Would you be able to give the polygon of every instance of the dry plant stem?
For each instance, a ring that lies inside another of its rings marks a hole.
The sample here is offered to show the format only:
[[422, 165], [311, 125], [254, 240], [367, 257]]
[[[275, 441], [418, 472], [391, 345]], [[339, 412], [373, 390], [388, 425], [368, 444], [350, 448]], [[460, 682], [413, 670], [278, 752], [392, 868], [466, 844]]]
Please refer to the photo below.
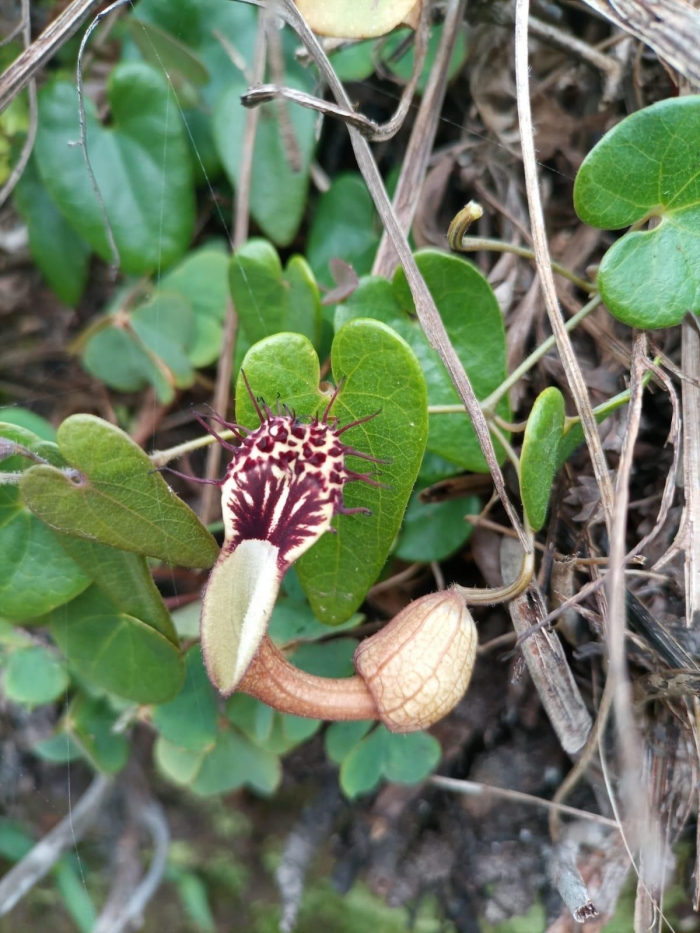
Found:
[[[532, 679], [544, 708], [563, 749], [569, 754], [575, 754], [583, 747], [591, 730], [591, 719], [573, 677], [557, 634], [549, 630], [543, 630], [535, 634], [521, 645], [521, 649]], [[516, 633], [520, 635], [532, 628], [544, 614], [544, 608], [538, 590], [533, 587], [510, 602], [509, 610]], [[511, 579], [517, 572], [522, 560], [522, 553], [519, 543], [511, 538], [503, 538], [501, 545], [501, 568], [504, 581]]]
[[[260, 28], [264, 33], [266, 38], [270, 70], [273, 82], [278, 86], [283, 85], [284, 73], [284, 58], [277, 14], [278, 0], [268, 0], [260, 15]], [[298, 172], [302, 170], [303, 158], [286, 103], [282, 98], [276, 98], [275, 103], [279, 128], [286, 159], [293, 172]], [[264, 74], [255, 80], [263, 81]]]
[[666, 62], [696, 85], [700, 85], [700, 13], [684, 0], [664, 0], [663, 4], [655, 0], [585, 0], [586, 4], [608, 20], [650, 47]]
[[[679, 462], [680, 445], [676, 443], [671, 467], [666, 478], [660, 507], [654, 527], [629, 551], [624, 560], [626, 564], [633, 560], [644, 551], [657, 536], [666, 522], [674, 499]], [[608, 578], [606, 574], [585, 584], [577, 594], [568, 599], [545, 616], [538, 625], [536, 631], [549, 624], [569, 609], [575, 607], [584, 599], [598, 591]], [[661, 369], [645, 360], [645, 365], [653, 372], [657, 380], [666, 387], [673, 409], [673, 416], [670, 434], [672, 438], [678, 436], [680, 419], [677, 400], [673, 386], [668, 377]], [[655, 568], [661, 565], [660, 561], [654, 565]]]
[[[493, 478], [495, 487], [513, 526], [517, 531], [525, 549], [530, 550], [531, 546], [515, 509], [508, 496], [502, 473], [498, 464], [487, 423], [460, 359], [452, 346], [434, 301], [420, 273], [405, 235], [392, 207], [368, 142], [356, 128], [348, 128], [359, 167], [386, 230], [392, 241], [404, 270], [415, 304], [418, 318], [429, 342], [438, 352], [471, 418], [473, 426]], [[320, 44], [291, 0], [282, 0], [285, 19], [291, 24], [312, 56], [340, 105], [350, 110], [350, 100]], [[462, 12], [464, 0], [451, 0], [447, 13]]]
[[[460, 243], [450, 243], [451, 247], [457, 251], [464, 252], [490, 251], [508, 253], [532, 260], [537, 259], [534, 250], [495, 239], [469, 236], [463, 236]], [[578, 276], [567, 268], [552, 260], [551, 265], [553, 271], [567, 279], [590, 295], [596, 295], [597, 287], [594, 283], [585, 280]]]
[[74, 0], [15, 61], [6, 70], [0, 78], [0, 113], [4, 110], [19, 92], [28, 85], [34, 75], [75, 33], [87, 17], [100, 6], [101, 0]]
[[499, 798], [556, 811], [576, 818], [593, 822], [616, 829], [618, 825], [615, 821], [606, 817], [565, 805], [557, 804], [552, 801], [522, 792], [489, 785], [477, 782], [461, 780], [440, 776], [434, 776], [429, 779], [431, 783], [446, 790], [450, 790], [470, 796], [491, 797]]
[[[497, 406], [500, 401], [521, 378], [551, 349], [556, 345], [556, 338], [552, 336], [547, 339], [522, 362], [493, 393], [481, 402], [481, 407], [484, 412], [492, 412]], [[567, 331], [571, 331], [592, 311], [603, 301], [598, 294], [596, 296], [567, 321], [565, 327]], [[434, 410], [442, 413], [463, 412], [463, 406], [446, 406], [434, 406]]]
[[166, 819], [161, 806], [151, 799], [144, 802], [138, 813], [138, 819], [151, 835], [153, 850], [150, 866], [143, 878], [126, 902], [122, 903], [119, 909], [109, 916], [98, 918], [92, 933], [120, 933], [133, 929], [140, 920], [146, 906], [156, 892], [162, 881], [167, 865], [167, 859], [170, 842], [170, 834]]
[[588, 890], [578, 869], [577, 862], [580, 846], [573, 840], [565, 839], [554, 849], [550, 857], [550, 872], [552, 880], [564, 902], [577, 923], [582, 923], [599, 915], [596, 907], [590, 898]]
[[[685, 513], [685, 573], [686, 595], [686, 624], [695, 629], [700, 628], [700, 390], [692, 382], [684, 382], [682, 388]], [[700, 336], [695, 328], [685, 321], [682, 328], [682, 370], [695, 381], [700, 380]]]
[[626, 621], [625, 546], [629, 497], [629, 483], [633, 462], [634, 449], [640, 425], [646, 343], [644, 334], [636, 334], [634, 342], [633, 366], [631, 376], [631, 399], [628, 422], [618, 468], [615, 491], [615, 507], [611, 529], [610, 558], [607, 587], [609, 613], [606, 629], [608, 660], [608, 678], [612, 681], [613, 701], [616, 722], [621, 774], [620, 788], [630, 829], [634, 836], [648, 831], [651, 815], [648, 811], [648, 795], [645, 787], [641, 787], [643, 754], [641, 742], [633, 712], [632, 690], [628, 672], [625, 645]]
[[516, 0], [515, 25], [515, 66], [518, 110], [524, 170], [537, 265], [548, 315], [570, 389], [578, 411], [599, 488], [607, 527], [611, 527], [614, 503], [612, 486], [595, 419], [591, 408], [582, 374], [573, 350], [558, 303], [547, 242], [538, 182], [529, 91], [528, 30], [529, 0]]
[[608, 101], [614, 100], [623, 72], [620, 62], [606, 55], [597, 49], [550, 24], [531, 16], [529, 16], [529, 28], [532, 35], [545, 42], [567, 53], [576, 57], [602, 72], [606, 79], [603, 100]]
[[266, 634], [238, 689], [283, 712], [306, 717], [340, 721], [375, 720], [379, 718], [377, 707], [363, 679], [357, 675], [348, 678], [334, 679], [309, 674], [291, 665]]
[[19, 862], [0, 880], [0, 916], [10, 911], [29, 890], [48, 873], [64, 852], [75, 845], [92, 823], [96, 820], [113, 785], [113, 778], [100, 775], [93, 780], [88, 789], [78, 802], [62, 820]]
[[[430, 2], [422, 4], [420, 23], [416, 35], [413, 71], [410, 79], [404, 88], [397, 108], [393, 116], [384, 124], [379, 124], [360, 113], [337, 106], [320, 98], [296, 89], [283, 87], [281, 79], [276, 79], [276, 83], [251, 88], [240, 98], [245, 106], [255, 106], [270, 100], [286, 100], [342, 121], [353, 126], [373, 141], [387, 141], [395, 135], [403, 124], [411, 104], [426, 58], [428, 41]], [[326, 48], [331, 50], [332, 46], [326, 44]]]
[[[252, 177], [255, 142], [260, 112], [256, 108], [246, 112], [239, 179], [236, 189], [233, 246], [234, 251], [242, 246], [248, 238], [250, 193]], [[233, 302], [229, 295], [224, 330], [224, 338], [217, 373], [213, 404], [214, 410], [225, 416], [229, 401], [238, 318]], [[267, 49], [266, 11], [262, 10], [259, 16], [254, 55], [252, 79], [254, 83], [260, 83], [264, 77]], [[220, 493], [215, 485], [209, 484], [203, 487], [201, 506], [201, 517], [204, 524], [209, 524], [215, 516], [219, 507]], [[205, 469], [205, 478], [211, 480], [219, 477], [223, 448], [219, 443], [210, 446]]]
[[[38, 108], [36, 82], [33, 76], [29, 82], [28, 93], [29, 97], [29, 128], [20, 156], [10, 175], [5, 182], [0, 192], [0, 207], [5, 203], [22, 175], [31, 156], [35, 141], [38, 123]], [[25, 52], [31, 44], [31, 13], [29, 0], [21, 0], [21, 30], [23, 34], [23, 41]]]
[[[449, 64], [464, 16], [466, 0], [449, 0], [446, 10], [442, 36], [406, 151], [393, 203], [394, 212], [399, 226], [406, 237], [412, 225], [432, 151], [447, 84]], [[393, 236], [389, 228], [385, 226], [371, 274], [390, 278], [399, 260]], [[422, 14], [421, 30], [426, 13], [425, 9]], [[430, 5], [424, 0], [424, 8]]]

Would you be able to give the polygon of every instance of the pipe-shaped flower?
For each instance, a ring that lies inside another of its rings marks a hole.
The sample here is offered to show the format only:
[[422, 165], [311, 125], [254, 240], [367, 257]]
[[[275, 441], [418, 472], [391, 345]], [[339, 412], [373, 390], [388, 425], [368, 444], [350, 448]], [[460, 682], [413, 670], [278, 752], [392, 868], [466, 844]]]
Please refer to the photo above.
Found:
[[355, 653], [354, 662], [357, 673], [354, 677], [337, 679], [314, 676], [291, 666], [266, 635], [244, 676], [239, 688], [283, 712], [315, 718], [338, 720], [378, 719], [391, 731], [405, 733], [427, 728], [449, 713], [466, 692], [473, 670], [478, 639], [475, 624], [461, 597], [451, 589], [425, 596], [409, 604], [381, 631], [362, 642]]
[[374, 458], [343, 443], [341, 434], [375, 415], [339, 427], [338, 419], [328, 417], [337, 393], [337, 389], [322, 417], [305, 423], [288, 410], [274, 412], [251, 396], [261, 423], [252, 433], [238, 425], [226, 425], [237, 435], [241, 446], [224, 445], [234, 454], [221, 485], [225, 540], [220, 556], [212, 571], [202, 600], [201, 635], [203, 654], [212, 683], [226, 696], [237, 688], [265, 634], [282, 578], [288, 568], [330, 528], [334, 514], [369, 513], [369, 509], [346, 509], [342, 500], [345, 483], [360, 480], [379, 486], [369, 475], [350, 470], [345, 463], [348, 455], [379, 462]]

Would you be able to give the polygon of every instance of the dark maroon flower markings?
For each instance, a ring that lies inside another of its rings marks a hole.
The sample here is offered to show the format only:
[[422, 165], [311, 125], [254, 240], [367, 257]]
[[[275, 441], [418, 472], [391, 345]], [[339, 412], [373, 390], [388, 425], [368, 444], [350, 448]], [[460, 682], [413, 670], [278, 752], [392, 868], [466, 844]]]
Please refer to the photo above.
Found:
[[214, 421], [233, 432], [239, 445], [229, 444], [199, 415], [200, 423], [233, 454], [223, 480], [217, 482], [221, 487], [225, 539], [220, 557], [213, 569], [204, 595], [202, 614], [202, 646], [210, 677], [222, 693], [229, 694], [237, 688], [265, 633], [280, 584], [286, 570], [328, 530], [335, 514], [371, 514], [369, 508], [346, 508], [342, 497], [345, 484], [357, 481], [382, 486], [371, 474], [351, 470], [345, 466], [346, 457], [353, 456], [376, 463], [386, 462], [343, 443], [341, 434], [376, 417], [377, 412], [340, 427], [338, 418], [329, 416], [341, 386], [336, 389], [323, 414], [306, 423], [286, 406], [277, 405], [277, 412], [254, 397], [244, 373], [244, 380], [261, 425], [252, 432], [211, 412]]

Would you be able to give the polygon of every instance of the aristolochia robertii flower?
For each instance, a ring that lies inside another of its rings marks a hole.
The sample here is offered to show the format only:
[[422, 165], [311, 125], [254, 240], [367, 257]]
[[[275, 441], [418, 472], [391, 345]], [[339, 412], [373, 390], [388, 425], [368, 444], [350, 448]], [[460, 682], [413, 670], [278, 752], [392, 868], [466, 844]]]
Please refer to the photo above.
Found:
[[373, 418], [374, 414], [342, 426], [329, 413], [340, 389], [336, 389], [322, 416], [305, 423], [288, 409], [275, 412], [255, 399], [246, 380], [246, 384], [261, 424], [253, 431], [221, 421], [240, 441], [239, 447], [222, 442], [233, 454], [221, 487], [225, 537], [221, 554], [212, 571], [204, 593], [201, 620], [201, 638], [204, 657], [211, 681], [225, 696], [236, 690], [260, 645], [267, 628], [282, 578], [288, 568], [328, 530], [335, 514], [370, 513], [367, 508], [347, 509], [343, 502], [343, 488], [348, 482], [359, 481], [381, 486], [368, 474], [350, 470], [345, 463], [348, 455], [376, 462], [383, 462], [346, 444], [340, 439], [346, 431]]

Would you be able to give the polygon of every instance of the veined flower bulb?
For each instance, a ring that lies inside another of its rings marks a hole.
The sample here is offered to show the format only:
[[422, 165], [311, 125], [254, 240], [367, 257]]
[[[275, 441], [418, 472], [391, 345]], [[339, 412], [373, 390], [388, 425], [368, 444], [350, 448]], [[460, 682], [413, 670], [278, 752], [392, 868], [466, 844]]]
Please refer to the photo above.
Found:
[[354, 665], [374, 699], [382, 721], [392, 732], [409, 732], [427, 728], [448, 714], [465, 694], [472, 674], [478, 640], [475, 624], [462, 599], [453, 589], [427, 595], [409, 604], [380, 632], [362, 642], [355, 652]]

